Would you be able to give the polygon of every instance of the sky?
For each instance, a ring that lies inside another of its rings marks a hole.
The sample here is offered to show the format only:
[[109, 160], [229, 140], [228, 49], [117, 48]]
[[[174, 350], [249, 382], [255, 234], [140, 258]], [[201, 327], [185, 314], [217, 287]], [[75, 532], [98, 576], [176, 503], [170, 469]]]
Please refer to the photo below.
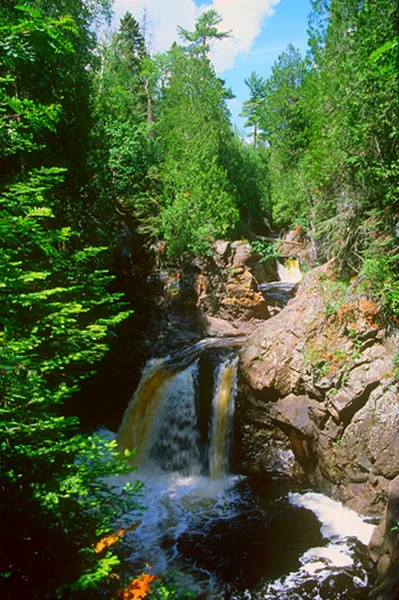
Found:
[[224, 79], [236, 97], [228, 102], [234, 124], [242, 133], [244, 120], [239, 116], [243, 102], [248, 96], [248, 89], [244, 81], [253, 71], [265, 78], [270, 77], [272, 65], [290, 42], [305, 54], [307, 47], [307, 18], [311, 9], [310, 0], [118, 0], [114, 1], [114, 27], [118, 27], [119, 19], [128, 11], [140, 22], [145, 6], [151, 23], [152, 47], [154, 51], [166, 51], [177, 38], [176, 30], [178, 25], [193, 31], [196, 18], [205, 10], [215, 9], [223, 19], [219, 27], [221, 31], [232, 31], [232, 38], [215, 42], [210, 57], [219, 76]]

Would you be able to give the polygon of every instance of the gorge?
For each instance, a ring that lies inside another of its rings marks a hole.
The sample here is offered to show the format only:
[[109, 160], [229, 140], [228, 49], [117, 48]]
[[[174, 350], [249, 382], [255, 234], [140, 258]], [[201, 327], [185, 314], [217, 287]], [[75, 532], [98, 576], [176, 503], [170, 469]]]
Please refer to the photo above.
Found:
[[[164, 356], [149, 360], [117, 434], [120, 451], [137, 449], [132, 462], [140, 468], [135, 476], [145, 482], [145, 503], [151, 513], [125, 543], [141, 547], [151, 573], [175, 567], [185, 583], [216, 598], [363, 598], [375, 586], [375, 571], [366, 548], [387, 504], [389, 486], [399, 472], [392, 458], [396, 448], [399, 413], [396, 407], [396, 383], [392, 358], [396, 345], [395, 335], [389, 335], [377, 324], [375, 306], [365, 300], [354, 286], [344, 294], [335, 284], [333, 263], [310, 269], [303, 278], [298, 266], [312, 261], [312, 249], [304, 243], [301, 256], [263, 260], [248, 242], [215, 242], [213, 256], [181, 266], [176, 273], [164, 272], [161, 299], [163, 318], [148, 330], [157, 332], [159, 346], [152, 345], [152, 353]], [[391, 563], [381, 528], [373, 534], [372, 556], [379, 564], [379, 577], [383, 580]], [[191, 338], [208, 334], [215, 335], [187, 345]], [[297, 539], [289, 539], [289, 527], [295, 527]], [[362, 520], [351, 509], [367, 518]]]

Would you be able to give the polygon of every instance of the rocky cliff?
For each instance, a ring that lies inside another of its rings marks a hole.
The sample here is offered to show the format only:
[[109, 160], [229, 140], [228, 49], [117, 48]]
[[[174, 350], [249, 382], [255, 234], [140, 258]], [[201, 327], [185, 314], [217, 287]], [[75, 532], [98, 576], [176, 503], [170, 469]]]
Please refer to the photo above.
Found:
[[389, 482], [399, 474], [399, 462], [391, 459], [399, 454], [399, 404], [397, 400], [398, 387], [392, 357], [395, 351], [395, 341], [378, 323], [378, 307], [356, 293], [348, 301], [339, 284], [334, 281], [334, 269], [331, 263], [311, 271], [305, 278], [296, 296], [283, 311], [259, 327], [251, 334], [242, 351], [242, 386], [240, 416], [243, 445], [243, 459], [248, 469], [289, 474], [293, 477], [306, 478], [359, 513], [379, 515], [386, 501]]
[[382, 326], [378, 306], [363, 297], [354, 284], [346, 291], [335, 279], [334, 264], [330, 263], [310, 271], [301, 284], [297, 294], [279, 314], [257, 328], [248, 338], [241, 352], [241, 390], [237, 415], [242, 465], [246, 470], [306, 480], [359, 513], [377, 517], [381, 520], [370, 544], [371, 555], [376, 563], [380, 584], [370, 597], [379, 600], [396, 600], [399, 596], [399, 538], [397, 528], [399, 521], [399, 422], [398, 375], [393, 363], [398, 345], [398, 335]]

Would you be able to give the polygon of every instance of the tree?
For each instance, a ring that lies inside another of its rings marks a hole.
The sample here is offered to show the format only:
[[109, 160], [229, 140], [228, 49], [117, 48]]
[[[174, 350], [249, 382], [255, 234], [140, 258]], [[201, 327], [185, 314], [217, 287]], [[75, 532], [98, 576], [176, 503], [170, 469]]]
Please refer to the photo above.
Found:
[[142, 228], [148, 233], [147, 220], [151, 220], [157, 194], [157, 166], [160, 160], [160, 149], [156, 139], [154, 123], [157, 108], [155, 87], [154, 62], [148, 55], [138, 22], [127, 12], [121, 22], [120, 29], [101, 49], [102, 68], [96, 80], [97, 88], [95, 103], [96, 126], [94, 130], [97, 152], [95, 160], [99, 170], [105, 169], [109, 176], [108, 191], [116, 206], [116, 213], [126, 221], [134, 234], [135, 244], [140, 245], [146, 238], [141, 238]]
[[225, 32], [220, 32], [218, 26], [223, 20], [221, 16], [214, 10], [210, 10], [205, 12], [197, 19], [194, 32], [190, 32], [182, 27], [178, 27], [178, 32], [183, 41], [190, 42], [189, 49], [194, 52], [199, 53], [205, 58], [210, 49], [210, 44], [215, 40], [222, 40], [231, 36], [231, 31]]
[[265, 98], [260, 124], [271, 147], [279, 151], [285, 166], [290, 166], [294, 162], [298, 162], [300, 155], [307, 144], [307, 122], [304, 110], [304, 99], [305, 81], [308, 71], [307, 62], [301, 56], [298, 50], [289, 44], [286, 51], [279, 56], [276, 63], [272, 68], [272, 75], [267, 81], [265, 87]]
[[163, 185], [163, 207], [161, 213], [161, 231], [167, 241], [170, 254], [202, 253], [208, 249], [215, 237], [228, 235], [238, 223], [238, 214], [227, 172], [222, 163], [223, 148], [232, 134], [225, 103], [225, 92], [221, 80], [217, 78], [209, 61], [200, 54], [187, 54], [180, 48], [174, 45], [169, 54], [169, 81], [165, 89], [159, 125], [159, 130], [164, 143], [165, 161], [160, 172]]
[[273, 219], [276, 224], [282, 226], [293, 226], [306, 220], [311, 212], [311, 200], [307, 182], [304, 176], [302, 163], [308, 143], [309, 127], [309, 119], [306, 102], [306, 85], [309, 71], [307, 61], [302, 58], [298, 50], [289, 44], [286, 51], [281, 54], [272, 68], [272, 76], [263, 84], [262, 99], [256, 104], [256, 116], [269, 147], [269, 161], [270, 189]]
[[2, 541], [7, 550], [0, 556], [0, 577], [5, 598], [60, 597], [77, 589], [95, 589], [120, 562], [113, 552], [97, 555], [92, 547], [97, 537], [110, 530], [116, 517], [135, 505], [136, 488], [132, 486], [119, 495], [103, 481], [107, 475], [130, 471], [111, 443], [79, 434], [77, 419], [64, 416], [61, 404], [78, 389], [80, 380], [92, 373], [93, 364], [107, 351], [107, 337], [128, 314], [118, 294], [109, 293], [107, 287], [112, 278], [102, 267], [100, 256], [104, 248], [84, 245], [76, 232], [61, 219], [65, 168], [42, 166], [34, 168], [47, 153], [42, 144], [48, 131], [55, 131], [62, 114], [61, 105], [41, 103], [29, 96], [27, 87], [16, 85], [28, 64], [32, 70], [53, 64], [57, 57], [75, 51], [69, 37], [78, 31], [70, 16], [49, 17], [30, 5], [3, 9], [0, 30], [0, 43], [7, 51], [1, 54], [0, 105], [1, 118], [0, 135], [3, 153], [10, 160], [8, 178], [0, 190], [0, 231], [3, 259], [0, 264], [0, 396], [1, 400], [0, 419], [0, 483], [3, 494], [0, 525]]
[[254, 72], [252, 72], [249, 78], [245, 79], [245, 83], [249, 89], [250, 95], [249, 99], [243, 103], [243, 109], [241, 115], [242, 116], [246, 117], [245, 127], [253, 127], [253, 142], [254, 148], [256, 148], [259, 134], [259, 124], [262, 117], [266, 95], [265, 80]]
[[279, 58], [267, 83], [267, 96], [261, 122], [270, 145], [271, 198], [275, 220], [284, 225], [293, 225], [291, 215], [295, 214], [309, 221], [321, 258], [335, 257], [343, 275], [350, 276], [357, 275], [371, 296], [379, 300], [397, 316], [399, 308], [397, 265], [398, 255], [394, 226], [397, 219], [399, 180], [398, 146], [397, 141], [399, 107], [397, 59], [396, 7], [388, 0], [373, 1], [312, 0], [308, 62], [304, 61], [292, 48]]

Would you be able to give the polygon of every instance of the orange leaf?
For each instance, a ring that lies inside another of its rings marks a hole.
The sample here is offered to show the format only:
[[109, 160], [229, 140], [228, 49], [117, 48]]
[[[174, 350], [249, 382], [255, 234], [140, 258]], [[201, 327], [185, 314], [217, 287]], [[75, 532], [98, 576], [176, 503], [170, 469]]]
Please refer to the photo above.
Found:
[[121, 529], [117, 532], [111, 534], [102, 538], [95, 546], [95, 552], [98, 554], [104, 550], [112, 546], [127, 532], [135, 530], [140, 524], [140, 520], [129, 527], [125, 529]]
[[147, 596], [151, 589], [151, 583], [158, 577], [156, 576], [147, 574], [143, 574], [138, 578], [133, 580], [122, 593], [121, 598], [124, 600], [142, 600]]

